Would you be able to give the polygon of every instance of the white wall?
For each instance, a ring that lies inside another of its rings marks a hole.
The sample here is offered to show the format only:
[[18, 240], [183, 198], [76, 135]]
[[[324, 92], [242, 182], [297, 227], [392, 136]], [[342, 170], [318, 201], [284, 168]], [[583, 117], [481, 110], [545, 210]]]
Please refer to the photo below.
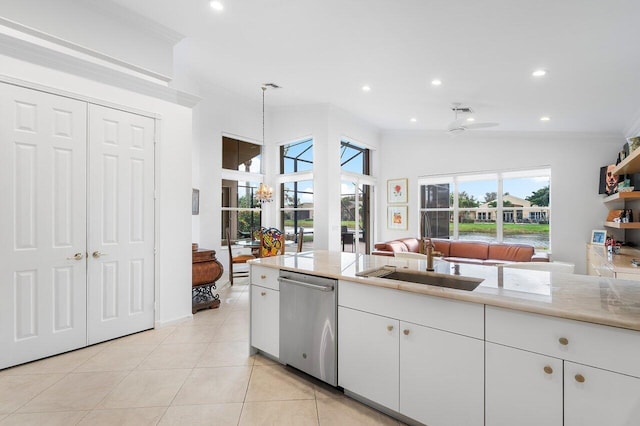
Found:
[[550, 228], [553, 259], [574, 262], [578, 273], [585, 273], [586, 258], [585, 243], [589, 240], [591, 229], [602, 229], [607, 210], [598, 194], [599, 168], [614, 161], [624, 142], [623, 136], [578, 134], [512, 133], [480, 131], [470, 132], [453, 138], [444, 133], [387, 131], [383, 134], [380, 153], [383, 163], [380, 179], [409, 178], [409, 219], [407, 231], [391, 231], [386, 228], [386, 187], [379, 194], [381, 202], [378, 207], [380, 231], [379, 240], [384, 241], [400, 237], [419, 235], [419, 198], [418, 177], [427, 175], [526, 168], [551, 165], [551, 221]]
[[181, 106], [55, 70], [42, 65], [37, 65], [0, 55], [0, 68], [5, 72], [10, 71], [12, 76], [26, 81], [141, 110], [156, 113], [161, 115], [159, 144], [156, 148], [158, 197], [158, 211], [159, 221], [157, 225], [160, 238], [155, 245], [158, 249], [157, 262], [159, 266], [159, 275], [156, 279], [156, 290], [158, 306], [156, 312], [156, 323], [160, 325], [191, 316], [191, 212], [190, 207], [191, 185], [191, 137], [192, 113], [190, 108]]
[[99, 0], [1, 0], [0, 16], [57, 37], [166, 76], [171, 76], [173, 72], [173, 46], [182, 36], [111, 2], [107, 4]]
[[262, 143], [262, 95], [260, 87], [256, 88], [256, 99], [242, 98], [222, 88], [204, 87], [198, 92], [203, 99], [194, 109], [193, 122], [193, 138], [194, 142], [193, 163], [198, 172], [193, 174], [193, 187], [200, 189], [200, 215], [192, 217], [193, 240], [201, 247], [215, 250], [219, 261], [224, 265], [225, 275], [218, 283], [225, 283], [228, 261], [227, 247], [222, 247], [221, 204], [222, 138], [223, 134], [256, 143]]

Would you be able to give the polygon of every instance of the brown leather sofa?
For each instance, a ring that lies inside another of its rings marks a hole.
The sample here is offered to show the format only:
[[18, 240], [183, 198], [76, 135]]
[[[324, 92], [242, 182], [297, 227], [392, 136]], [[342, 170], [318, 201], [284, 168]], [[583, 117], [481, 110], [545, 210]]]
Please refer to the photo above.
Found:
[[[502, 264], [509, 262], [549, 262], [547, 254], [536, 254], [533, 246], [521, 244], [493, 243], [478, 241], [470, 241], [439, 239], [434, 238], [432, 241], [436, 251], [442, 254], [443, 259], [451, 262], [490, 265]], [[372, 255], [394, 256], [396, 252], [419, 252], [420, 244], [418, 238], [404, 238], [382, 243], [376, 243]]]

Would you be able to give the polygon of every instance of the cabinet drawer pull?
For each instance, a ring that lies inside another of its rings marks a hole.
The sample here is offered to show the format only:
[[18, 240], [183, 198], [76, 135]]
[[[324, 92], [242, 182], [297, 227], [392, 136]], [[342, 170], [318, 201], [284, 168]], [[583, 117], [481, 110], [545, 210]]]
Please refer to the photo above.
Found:
[[544, 372], [547, 374], [551, 374], [553, 373], [553, 369], [552, 367], [547, 365], [547, 366], [544, 367]]
[[403, 330], [404, 335], [408, 335], [410, 334], [410, 330], [408, 329], [404, 329], [406, 330]]
[[560, 339], [558, 340], [560, 344], [564, 346], [568, 345], [569, 342], [567, 338], [563, 337], [560, 337], [562, 338], [558, 338]]
[[585, 382], [585, 378], [584, 376], [580, 374], [576, 374], [575, 376], [575, 380], [579, 383], [583, 383]]
[[265, 292], [261, 292], [262, 297], [263, 296], [266, 296], [267, 293]]
[[264, 275], [264, 274], [259, 277], [262, 279], [266, 279], [267, 278], [266, 275]]
[[393, 325], [388, 325], [387, 328], [388, 331], [392, 331], [394, 327]]

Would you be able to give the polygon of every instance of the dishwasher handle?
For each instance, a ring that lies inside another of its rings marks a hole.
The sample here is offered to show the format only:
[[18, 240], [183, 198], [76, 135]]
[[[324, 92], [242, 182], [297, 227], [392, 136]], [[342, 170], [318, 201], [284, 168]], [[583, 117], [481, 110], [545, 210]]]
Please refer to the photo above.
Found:
[[290, 279], [281, 277], [278, 277], [278, 281], [281, 283], [291, 284], [300, 286], [308, 288], [325, 292], [330, 292], [334, 290], [334, 285], [328, 285], [328, 286], [309, 283], [304, 282]]

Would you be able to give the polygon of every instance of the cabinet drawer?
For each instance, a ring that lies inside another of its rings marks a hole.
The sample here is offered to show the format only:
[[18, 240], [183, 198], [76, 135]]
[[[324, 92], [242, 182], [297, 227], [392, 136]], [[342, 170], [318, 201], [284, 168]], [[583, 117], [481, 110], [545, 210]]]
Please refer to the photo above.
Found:
[[640, 364], [636, 356], [640, 351], [640, 332], [636, 331], [524, 312], [487, 306], [486, 311], [486, 340], [492, 342], [509, 346], [609, 370], [640, 377]]
[[340, 281], [338, 288], [338, 305], [406, 321], [425, 326], [481, 339], [484, 339], [484, 305], [413, 293], [345, 281]]
[[257, 285], [269, 288], [276, 290], [279, 290], [279, 283], [277, 279], [279, 275], [279, 269], [274, 269], [256, 265], [251, 265], [251, 284]]

